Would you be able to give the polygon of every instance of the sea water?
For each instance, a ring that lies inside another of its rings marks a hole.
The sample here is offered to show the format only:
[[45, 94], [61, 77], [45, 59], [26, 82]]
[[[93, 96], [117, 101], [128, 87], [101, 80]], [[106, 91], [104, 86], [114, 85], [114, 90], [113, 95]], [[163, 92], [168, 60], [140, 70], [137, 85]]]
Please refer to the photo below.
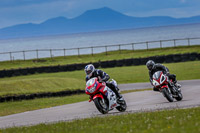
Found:
[[[14, 59], [14, 60], [19, 59], [26, 59], [46, 57], [55, 56], [72, 55], [94, 53], [104, 52], [106, 50], [116, 50], [120, 48], [117, 45], [116, 47], [97, 48], [79, 49], [69, 50], [64, 50], [65, 49], [87, 47], [104, 46], [124, 44], [128, 44], [141, 42], [154, 41], [175, 39], [188, 38], [200, 38], [200, 24], [189, 24], [185, 25], [167, 26], [159, 27], [155, 27], [134, 29], [130, 29], [109, 31], [89, 33], [70, 34], [64, 35], [45, 36], [41, 37], [24, 38], [14, 39], [0, 40], [0, 57], [0, 61]], [[146, 44], [134, 45], [134, 49], [146, 49]], [[148, 48], [160, 47], [160, 43], [149, 44]], [[178, 42], [176, 42], [176, 45], [186, 45], [188, 44], [187, 40]], [[165, 43], [163, 41], [162, 46], [164, 47], [171, 46], [175, 45], [171, 42]], [[29, 52], [18, 52], [10, 54], [11, 53], [1, 54], [1, 53], [19, 51], [25, 51], [27, 50], [34, 50]], [[200, 44], [200, 39], [195, 40], [197, 41], [189, 42], [193, 45]], [[128, 46], [120, 47], [122, 49], [133, 49], [133, 46]], [[48, 50], [51, 49], [63, 49], [63, 50], [53, 51]], [[43, 51], [33, 51], [39, 49], [37, 50], [43, 49]]]

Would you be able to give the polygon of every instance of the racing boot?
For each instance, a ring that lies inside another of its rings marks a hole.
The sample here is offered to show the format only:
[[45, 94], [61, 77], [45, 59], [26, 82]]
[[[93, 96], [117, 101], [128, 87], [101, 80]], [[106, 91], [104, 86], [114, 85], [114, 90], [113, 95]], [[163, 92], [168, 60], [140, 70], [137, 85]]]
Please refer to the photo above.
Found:
[[118, 90], [120, 89], [117, 87], [115, 87], [115, 91], [114, 91], [116, 95], [117, 99], [117, 103], [121, 104], [122, 102], [123, 104], [124, 100], [122, 96], [119, 92]]
[[178, 88], [181, 88], [181, 85], [177, 83], [174, 85]]
[[118, 104], [122, 104], [124, 101], [124, 100], [121, 94], [118, 92], [117, 97], [117, 102]]
[[176, 82], [178, 81], [174, 81], [174, 85], [178, 90], [179, 91], [180, 91], [181, 85]]
[[175, 85], [178, 91], [180, 92], [181, 91], [180, 87], [181, 89], [181, 85], [177, 83]]

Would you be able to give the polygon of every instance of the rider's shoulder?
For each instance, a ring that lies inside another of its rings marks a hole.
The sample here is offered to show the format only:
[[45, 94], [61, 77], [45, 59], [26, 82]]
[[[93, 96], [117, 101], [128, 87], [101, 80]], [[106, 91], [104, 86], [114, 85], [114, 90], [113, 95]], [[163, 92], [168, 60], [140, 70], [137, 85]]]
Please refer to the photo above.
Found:
[[156, 67], [158, 67], [165, 66], [159, 63], [157, 63], [153, 66]]
[[103, 72], [103, 71], [99, 69], [95, 69], [95, 72], [98, 74], [102, 72]]

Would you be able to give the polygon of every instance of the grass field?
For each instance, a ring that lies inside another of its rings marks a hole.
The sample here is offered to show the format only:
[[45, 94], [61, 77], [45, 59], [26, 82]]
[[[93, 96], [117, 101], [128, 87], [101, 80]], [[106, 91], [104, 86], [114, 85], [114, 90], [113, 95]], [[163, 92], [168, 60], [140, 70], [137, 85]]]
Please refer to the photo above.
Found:
[[54, 57], [53, 59], [49, 58], [45, 58], [38, 62], [31, 60], [25, 60], [27, 61], [20, 60], [12, 61], [14, 62], [8, 61], [0, 62], [0, 70], [6, 69], [32, 67], [46, 66], [61, 65], [77, 63], [81, 63], [96, 62], [100, 60], [102, 61], [109, 60], [114, 60], [131, 58], [146, 57], [158, 55], [178, 54], [195, 52], [200, 53], [200, 45], [195, 45], [197, 46], [183, 46], [168, 48], [164, 48], [160, 49], [160, 48], [155, 49], [143, 50], [134, 50], [136, 51], [128, 50], [116, 51], [108, 52], [107, 55], [105, 53], [95, 54], [93, 56], [89, 55], [74, 56], [58, 57]]
[[[85, 87], [85, 74], [83, 70], [79, 71], [54, 73], [40, 74], [7, 78], [4, 78], [0, 79], [0, 96], [20, 94], [26, 94], [42, 92], [53, 92], [72, 89], [84, 89]], [[147, 82], [149, 81], [148, 72], [146, 66], [142, 65], [143, 66], [138, 66], [120, 67], [101, 69], [103, 70], [119, 83], [130, 83], [143, 82]], [[190, 62], [175, 63], [163, 64], [165, 65], [170, 69], [171, 73], [175, 73], [177, 76], [177, 80], [181, 80], [200, 79], [200, 61], [194, 61]]]
[[88, 118], [89, 119], [76, 120], [69, 122], [62, 122], [54, 124], [42, 124], [34, 126], [28, 127], [11, 128], [3, 130], [0, 132], [13, 133], [11, 132], [20, 133], [24, 132], [29, 133], [66, 133], [89, 133], [93, 132], [104, 133], [200, 133], [200, 107], [196, 107], [198, 108], [182, 109], [168, 110], [151, 112], [137, 113], [111, 116]]
[[8, 115], [13, 114], [24, 112], [38, 109], [47, 108], [55, 106], [57, 106], [61, 105], [74, 103], [84, 101], [89, 99], [89, 96], [85, 95], [87, 94], [82, 94], [80, 95], [75, 95], [63, 97], [44, 98], [30, 100], [26, 100], [13, 102], [8, 102], [0, 103], [0, 116], [4, 116]]

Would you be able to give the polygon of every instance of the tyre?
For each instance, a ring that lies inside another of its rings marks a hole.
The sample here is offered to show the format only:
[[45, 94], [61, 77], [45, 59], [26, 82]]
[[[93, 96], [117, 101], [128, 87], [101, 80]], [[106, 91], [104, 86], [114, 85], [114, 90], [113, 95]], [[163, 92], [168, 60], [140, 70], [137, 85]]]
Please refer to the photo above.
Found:
[[174, 98], [178, 101], [181, 101], [183, 98], [183, 96], [181, 92], [178, 92], [177, 97]]
[[96, 107], [100, 113], [104, 114], [108, 113], [108, 106], [104, 101], [103, 99], [102, 101], [102, 99], [98, 97], [99, 98], [94, 99], [94, 102]]
[[169, 92], [167, 88], [163, 88], [162, 92], [163, 94], [169, 102], [173, 102], [173, 97], [171, 93]]
[[124, 112], [126, 109], [127, 107], [125, 99], [124, 101], [121, 105], [120, 103], [120, 106], [116, 107], [117, 110], [121, 112]]

